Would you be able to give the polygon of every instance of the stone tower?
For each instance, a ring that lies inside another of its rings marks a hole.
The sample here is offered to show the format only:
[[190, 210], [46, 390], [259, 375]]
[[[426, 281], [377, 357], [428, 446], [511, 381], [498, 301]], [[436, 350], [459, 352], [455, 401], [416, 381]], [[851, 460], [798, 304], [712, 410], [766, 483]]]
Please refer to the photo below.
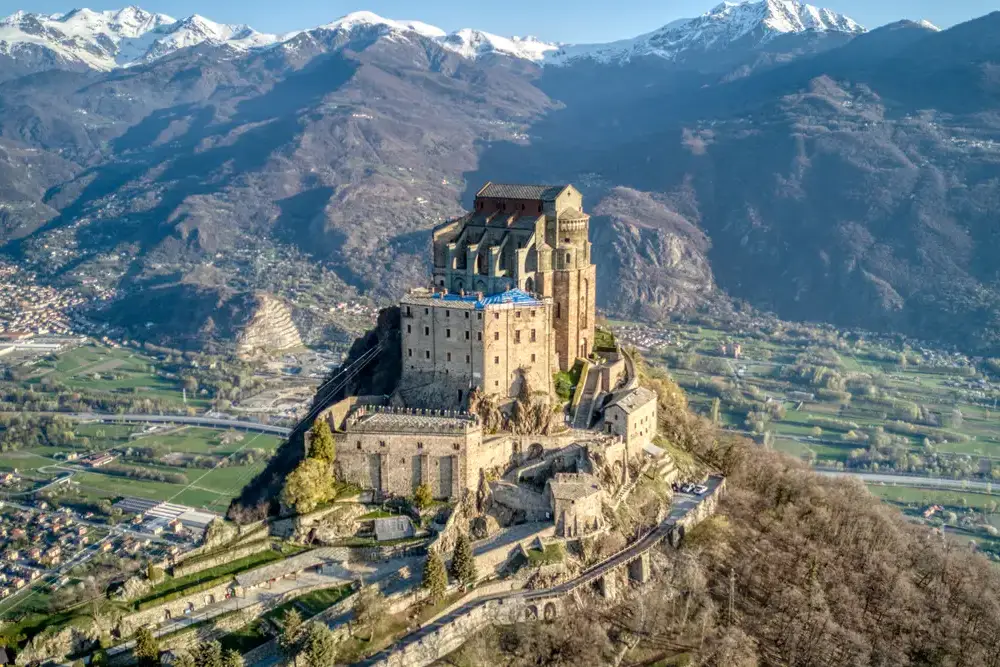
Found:
[[567, 371], [577, 358], [589, 356], [593, 346], [596, 284], [596, 268], [592, 261], [589, 237], [589, 216], [582, 211], [582, 195], [572, 186], [519, 185], [488, 183], [477, 193], [473, 211], [434, 230], [434, 288], [455, 293], [481, 293], [488, 296], [518, 289], [552, 301], [551, 329], [557, 366]]

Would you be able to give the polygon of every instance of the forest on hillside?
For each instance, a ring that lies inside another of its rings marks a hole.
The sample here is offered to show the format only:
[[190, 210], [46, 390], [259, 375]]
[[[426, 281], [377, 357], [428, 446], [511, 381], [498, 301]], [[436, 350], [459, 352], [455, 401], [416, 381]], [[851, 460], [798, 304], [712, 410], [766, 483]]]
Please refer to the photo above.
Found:
[[655, 576], [647, 591], [611, 605], [583, 604], [557, 623], [521, 625], [484, 631], [443, 663], [457, 666], [491, 664], [549, 666], [635, 665], [752, 667], [758, 665], [805, 667], [879, 666], [1000, 667], [1000, 571], [979, 554], [948, 540], [938, 531], [908, 523], [898, 511], [876, 500], [859, 481], [818, 476], [796, 460], [719, 431], [689, 410], [682, 390], [663, 374], [646, 380], [659, 393], [661, 431], [671, 442], [728, 474], [728, 492], [717, 515], [691, 532], [679, 552], [668, 547], [654, 559]]

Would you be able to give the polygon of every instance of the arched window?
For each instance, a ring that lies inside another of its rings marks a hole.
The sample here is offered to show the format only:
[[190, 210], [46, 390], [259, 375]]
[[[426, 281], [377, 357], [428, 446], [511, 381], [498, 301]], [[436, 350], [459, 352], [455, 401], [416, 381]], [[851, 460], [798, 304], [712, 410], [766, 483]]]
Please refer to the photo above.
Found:
[[528, 277], [525, 282], [525, 290], [530, 293], [534, 293], [534, 283], [532, 278]]

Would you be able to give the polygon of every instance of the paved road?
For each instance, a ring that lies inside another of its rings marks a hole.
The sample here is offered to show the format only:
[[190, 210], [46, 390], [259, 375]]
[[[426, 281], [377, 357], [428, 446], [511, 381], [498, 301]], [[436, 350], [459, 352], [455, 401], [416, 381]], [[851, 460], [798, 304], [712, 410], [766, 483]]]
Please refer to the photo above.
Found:
[[46, 413], [50, 414], [60, 414], [64, 416], [82, 421], [98, 421], [108, 423], [145, 423], [182, 424], [221, 429], [235, 429], [270, 434], [286, 437], [291, 433], [291, 428], [232, 419], [177, 415], [114, 414], [106, 413]]
[[849, 476], [858, 478], [868, 483], [882, 483], [890, 485], [939, 488], [955, 490], [982, 491], [993, 491], [991, 483], [983, 481], [891, 474], [831, 470], [815, 468], [815, 471], [820, 474], [830, 476]]
[[472, 599], [447, 614], [407, 635], [393, 645], [372, 657], [356, 664], [370, 667], [384, 660], [391, 654], [400, 650], [405, 646], [421, 641], [441, 628], [450, 624], [479, 606], [495, 600], [521, 599], [527, 600], [550, 598], [554, 595], [561, 595], [594, 582], [602, 576], [649, 551], [666, 538], [679, 520], [693, 510], [707, 497], [713, 495], [723, 480], [718, 477], [712, 477], [707, 484], [709, 491], [703, 496], [676, 493], [670, 512], [657, 528], [609, 558], [590, 568], [575, 578], [551, 588], [538, 590], [521, 590], [497, 593]]

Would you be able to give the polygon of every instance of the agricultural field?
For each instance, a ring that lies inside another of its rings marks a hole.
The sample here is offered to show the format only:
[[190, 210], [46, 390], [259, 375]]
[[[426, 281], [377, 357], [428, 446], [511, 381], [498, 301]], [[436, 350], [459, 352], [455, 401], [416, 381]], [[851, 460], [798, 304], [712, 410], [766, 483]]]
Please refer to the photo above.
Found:
[[620, 340], [638, 347], [649, 362], [667, 369], [685, 390], [694, 409], [724, 427], [752, 436], [758, 441], [824, 467], [876, 471], [893, 471], [953, 478], [1000, 479], [1000, 365], [993, 360], [973, 360], [959, 353], [895, 337], [768, 321], [766, 326], [726, 330], [680, 324], [655, 329], [622, 322], [612, 323]]
[[[0, 472], [17, 470], [27, 477], [42, 481], [72, 472], [71, 490], [82, 501], [112, 500], [122, 496], [133, 496], [155, 500], [165, 500], [218, 512], [225, 512], [230, 502], [253, 477], [263, 470], [269, 457], [282, 441], [272, 435], [240, 433], [193, 427], [150, 429], [144, 432], [141, 426], [94, 424], [77, 424], [74, 444], [88, 438], [87, 449], [108, 451], [118, 456], [112, 467], [90, 468], [65, 458], [75, 448], [39, 447], [0, 453]], [[134, 476], [126, 476], [121, 469], [143, 471]]]
[[[107, 347], [90, 343], [37, 361], [25, 379], [28, 384], [37, 386], [56, 385], [75, 391], [104, 392], [146, 397], [183, 405], [183, 387], [180, 378], [171, 379], [157, 370], [157, 360], [132, 349]], [[196, 407], [207, 407], [208, 403], [195, 396], [190, 396], [187, 404]]]

